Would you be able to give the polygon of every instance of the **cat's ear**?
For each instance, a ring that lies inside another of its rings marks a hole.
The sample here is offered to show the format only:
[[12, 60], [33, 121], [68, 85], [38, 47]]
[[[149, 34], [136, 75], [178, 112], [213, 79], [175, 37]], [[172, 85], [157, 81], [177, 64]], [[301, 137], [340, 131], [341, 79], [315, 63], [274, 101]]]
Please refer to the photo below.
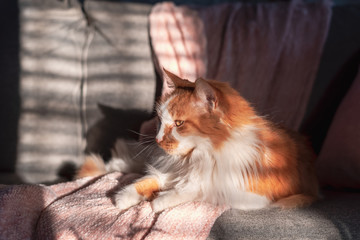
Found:
[[163, 67], [164, 76], [164, 80], [169, 88], [173, 88], [175, 89], [178, 84], [179, 83], [184, 80], [182, 79], [178, 76], [169, 71], [164, 68]]
[[195, 85], [195, 93], [197, 97], [200, 101], [201, 103], [206, 105], [209, 109], [210, 110], [215, 110], [218, 104], [218, 101], [215, 89], [205, 80], [200, 78], [196, 80]]
[[164, 77], [164, 89], [165, 89], [167, 94], [171, 94], [175, 89], [180, 87], [185, 88], [193, 88], [195, 87], [195, 83], [188, 81], [190, 80], [180, 78], [180, 77], [170, 72], [164, 68], [163, 67]]

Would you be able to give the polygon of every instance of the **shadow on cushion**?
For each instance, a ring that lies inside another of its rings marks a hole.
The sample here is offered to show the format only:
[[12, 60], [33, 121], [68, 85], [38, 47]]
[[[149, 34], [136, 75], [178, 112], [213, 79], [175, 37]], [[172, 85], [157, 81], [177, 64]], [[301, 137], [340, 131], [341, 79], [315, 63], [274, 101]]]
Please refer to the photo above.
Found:
[[360, 221], [360, 193], [342, 192], [326, 192], [324, 198], [308, 208], [290, 210], [268, 209], [249, 211], [244, 211], [232, 209], [225, 212], [217, 219], [213, 226], [208, 239], [225, 239], [229, 240], [234, 239], [321, 239], [360, 239], [359, 225]]

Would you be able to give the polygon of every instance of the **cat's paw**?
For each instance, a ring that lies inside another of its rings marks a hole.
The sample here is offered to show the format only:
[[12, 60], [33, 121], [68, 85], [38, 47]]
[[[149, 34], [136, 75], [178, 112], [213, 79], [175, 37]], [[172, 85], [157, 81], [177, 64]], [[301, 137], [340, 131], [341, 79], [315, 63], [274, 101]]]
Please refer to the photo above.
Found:
[[151, 205], [153, 212], [158, 213], [164, 211], [166, 208], [171, 207], [164, 201], [165, 199], [161, 197], [160, 197], [159, 198], [155, 198], [151, 203]]
[[116, 193], [114, 197], [116, 207], [120, 209], [122, 211], [130, 208], [131, 207], [136, 205], [142, 201], [145, 200], [144, 197], [138, 194], [134, 186], [135, 185], [130, 185], [128, 186], [120, 191], [121, 192]]
[[159, 196], [152, 201], [151, 205], [153, 212], [158, 213], [164, 211], [165, 209], [172, 208], [178, 205], [195, 200], [194, 196], [196, 196], [196, 194], [191, 193], [187, 194], [187, 193], [179, 195], [178, 192], [174, 190], [174, 191], [163, 192], [159, 194]]

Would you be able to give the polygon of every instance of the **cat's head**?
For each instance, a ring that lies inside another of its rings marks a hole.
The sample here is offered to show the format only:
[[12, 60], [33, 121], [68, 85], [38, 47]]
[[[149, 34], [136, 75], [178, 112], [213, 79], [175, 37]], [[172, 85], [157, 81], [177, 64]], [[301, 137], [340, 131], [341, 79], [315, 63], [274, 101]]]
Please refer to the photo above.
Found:
[[181, 78], [163, 69], [166, 75], [164, 80], [170, 90], [166, 96], [162, 98], [157, 109], [160, 122], [156, 140], [160, 147], [164, 149], [168, 154], [185, 156], [192, 153], [196, 148], [219, 149], [223, 144], [231, 135], [231, 129], [245, 123], [249, 118], [252, 113], [252, 110], [244, 99], [240, 97], [236, 91], [232, 89], [229, 85], [221, 82], [211, 81], [200, 78], [193, 82]]

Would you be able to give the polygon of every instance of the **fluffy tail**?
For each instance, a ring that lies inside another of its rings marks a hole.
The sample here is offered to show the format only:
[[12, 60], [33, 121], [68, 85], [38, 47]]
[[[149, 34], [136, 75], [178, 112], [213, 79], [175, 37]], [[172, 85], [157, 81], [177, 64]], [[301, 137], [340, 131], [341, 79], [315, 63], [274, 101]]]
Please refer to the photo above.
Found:
[[83, 164], [78, 171], [75, 177], [76, 179], [91, 176], [99, 176], [104, 174], [107, 172], [105, 166], [104, 162], [100, 156], [96, 155], [90, 155], [85, 157], [85, 160]]
[[313, 202], [317, 200], [317, 198], [318, 197], [309, 195], [301, 194], [297, 194], [295, 195], [291, 195], [291, 196], [280, 199], [273, 204], [273, 206], [278, 207], [285, 209], [297, 208], [310, 206]]

